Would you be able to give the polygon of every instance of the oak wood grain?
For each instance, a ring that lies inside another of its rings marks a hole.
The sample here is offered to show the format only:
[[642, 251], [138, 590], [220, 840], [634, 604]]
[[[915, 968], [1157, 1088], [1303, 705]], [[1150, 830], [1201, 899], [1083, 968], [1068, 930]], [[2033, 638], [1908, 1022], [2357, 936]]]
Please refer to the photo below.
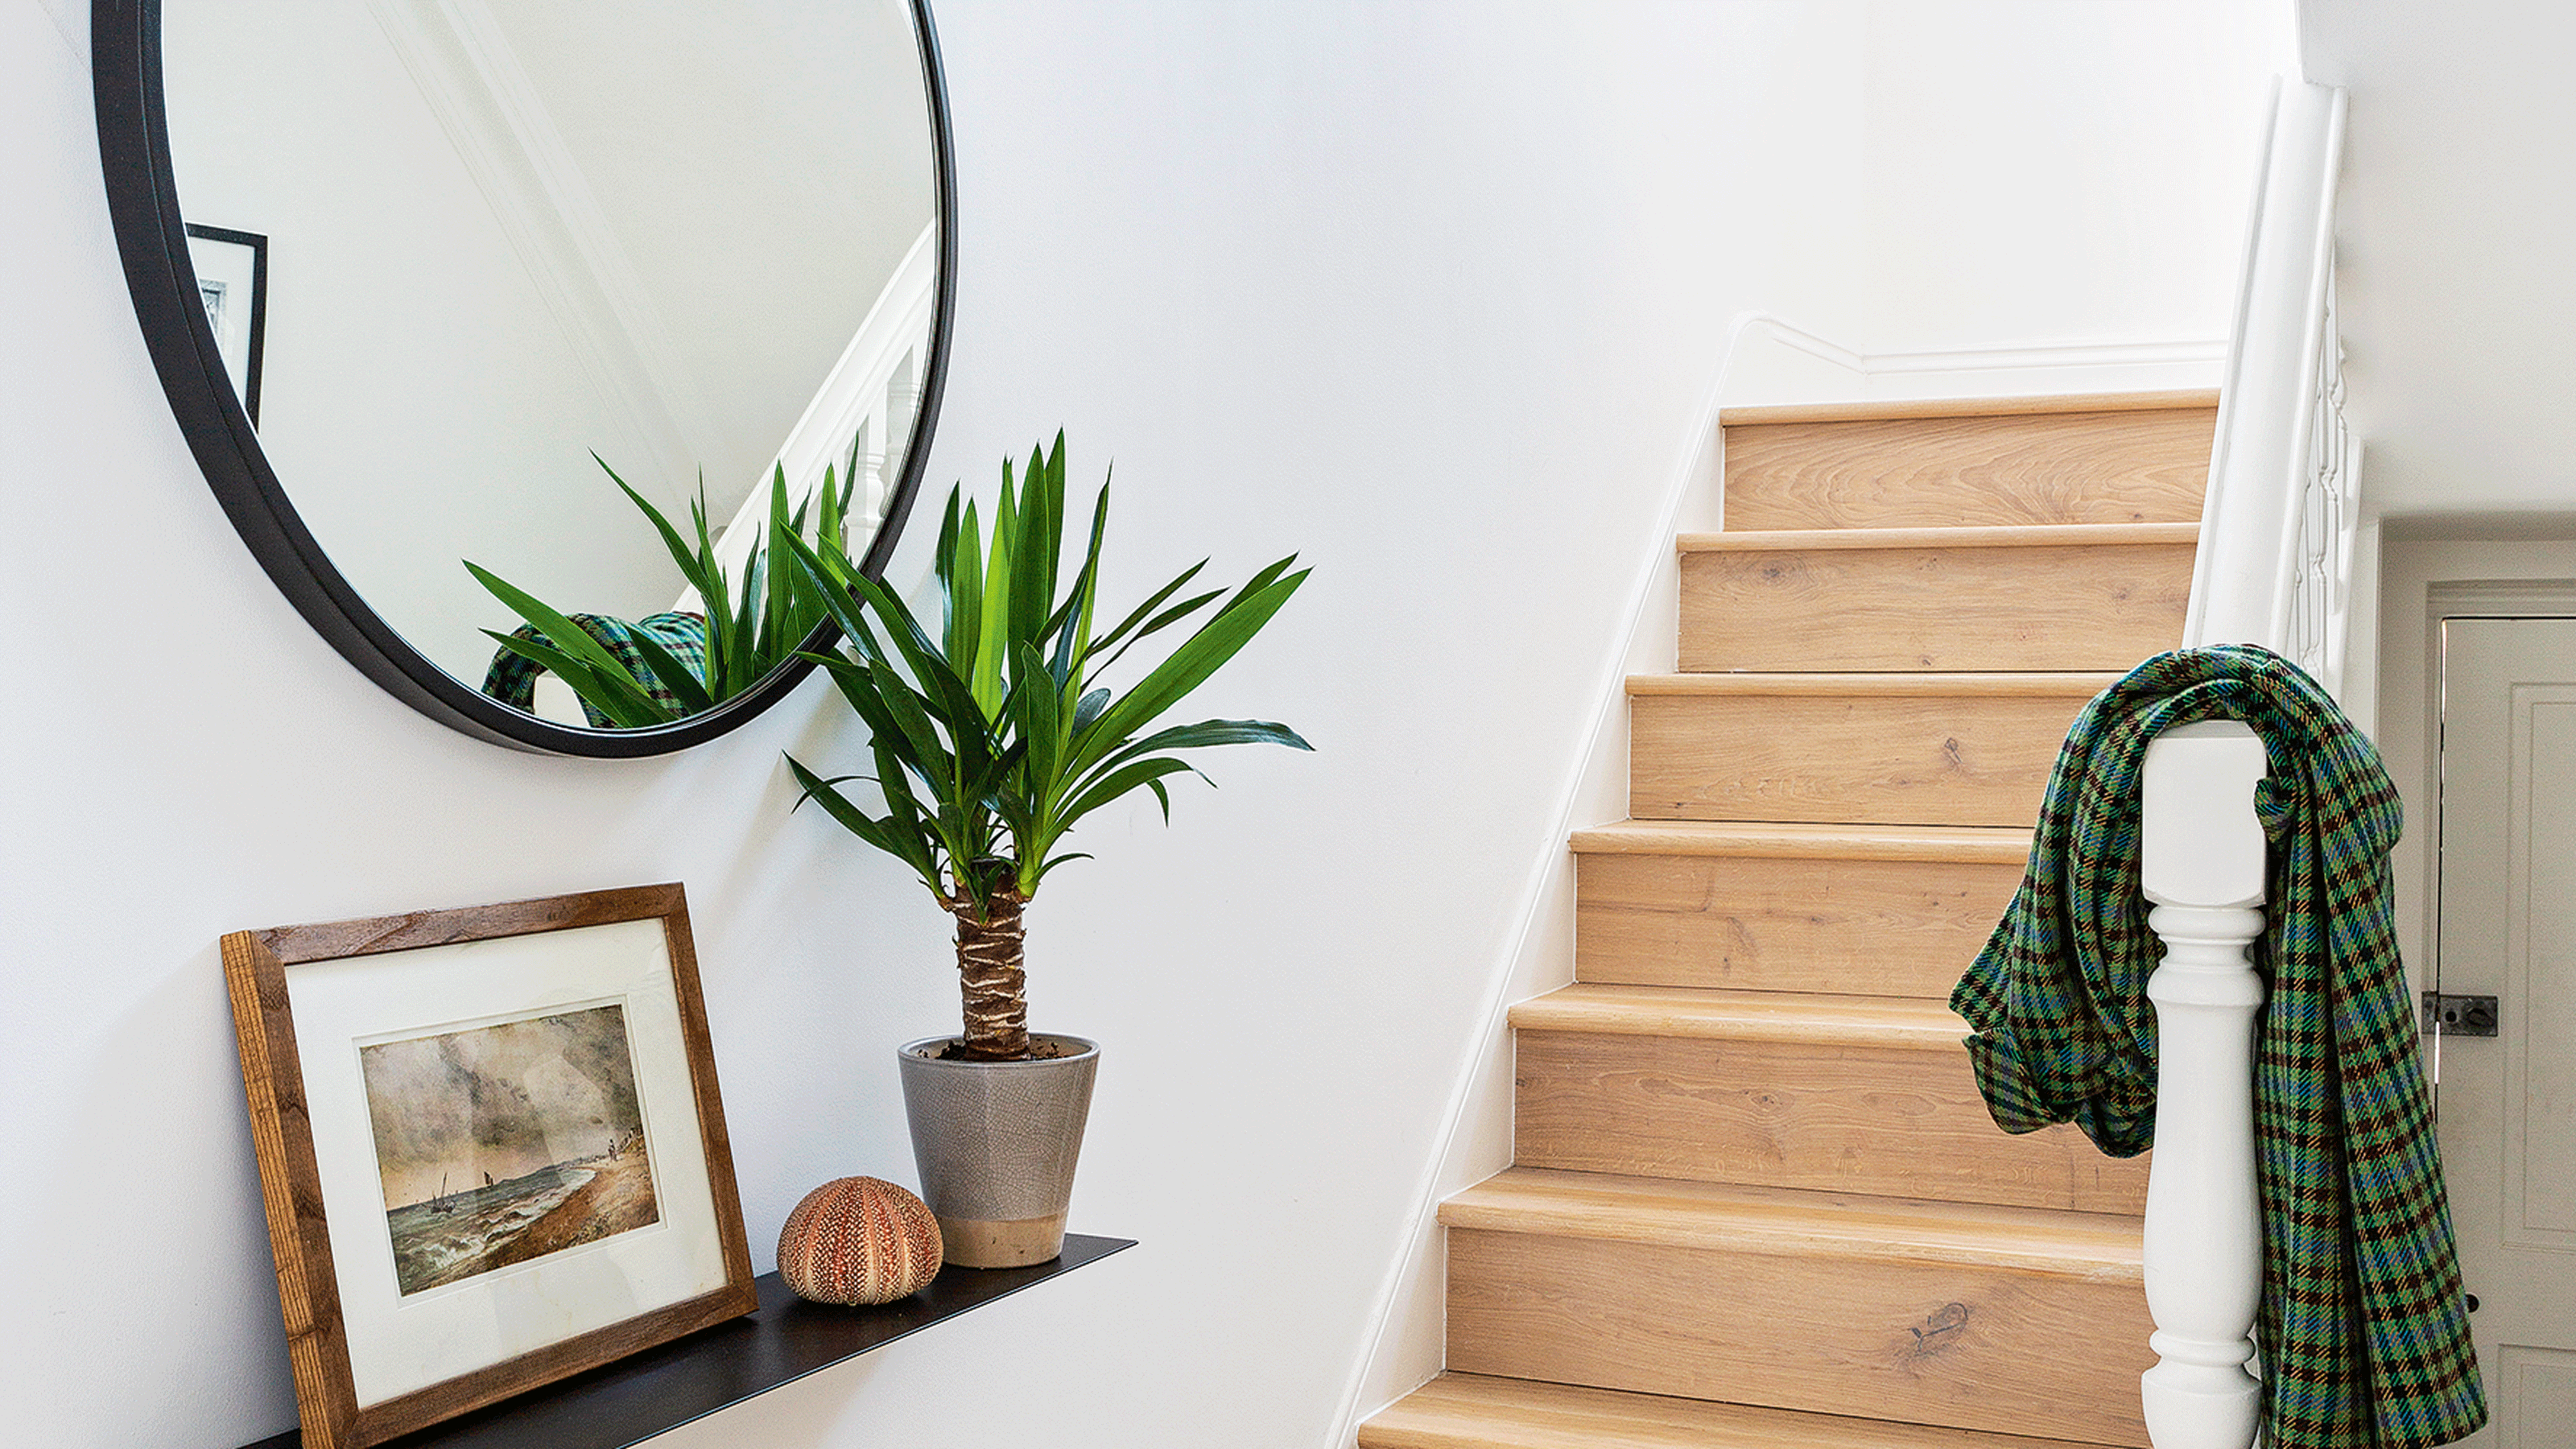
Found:
[[2045, 545], [1695, 550], [1681, 555], [1680, 665], [1683, 670], [2121, 670], [2179, 644], [2191, 586], [2194, 544], [2186, 541]]
[[1895, 1045], [1921, 1049], [1948, 1049], [1966, 1036], [1970, 1028], [1940, 999], [1577, 983], [1511, 1005], [1508, 1022], [1520, 1031], [1585, 1032], [1621, 1036], [1677, 1036], [1705, 1040], [1796, 1041], [1823, 1047]]
[[1575, 830], [1569, 839], [1572, 850], [1586, 854], [1664, 855], [1699, 858], [1759, 857], [1793, 859], [1832, 859], [2019, 864], [2028, 858], [2033, 832], [2023, 827], [1935, 827], [1708, 821], [1648, 821], [1631, 819]]
[[1603, 1239], [1652, 1245], [1770, 1255], [1820, 1254], [1841, 1260], [1995, 1268], [2091, 1283], [2142, 1285], [2142, 1221], [2137, 1217], [1713, 1182], [1652, 1179], [1515, 1166], [1450, 1197], [1438, 1209], [1438, 1221], [1450, 1227]]
[[1998, 1130], [1978, 1094], [1967, 1054], [1954, 1037], [1937, 1047], [1826, 1045], [1801, 1040], [1615, 1035], [1523, 1029], [1517, 1039], [1515, 1162], [1538, 1167], [2097, 1212], [2143, 1212], [2147, 1160], [2106, 1158], [2071, 1125], [2015, 1137]]
[[2117, 671], [1854, 672], [1848, 671], [1794, 671], [1786, 672], [1677, 673], [1631, 675], [1625, 683], [1630, 696], [1661, 695], [1688, 697], [1832, 697], [1855, 696], [1922, 699], [2024, 697], [2061, 697], [2080, 701], [2097, 693], [2121, 677]]
[[1931, 418], [1729, 422], [1725, 428], [1725, 522], [1727, 529], [1823, 528], [2198, 521], [2205, 492], [2215, 418], [2215, 406], [2145, 411], [2029, 413]]
[[[2065, 733], [2089, 694], [1934, 693], [1927, 690], [1866, 694], [1846, 686], [1845, 692], [1631, 691], [1632, 817], [1944, 825], [2026, 825], [2035, 820], [2042, 789]], [[1680, 676], [1723, 681], [1732, 676]]]
[[1770, 1255], [1478, 1230], [1452, 1230], [1449, 1239], [1448, 1364], [1455, 1370], [1820, 1412], [1861, 1409], [1879, 1418], [2124, 1446], [2146, 1446], [2137, 1378], [2153, 1361], [2143, 1292], [2136, 1284], [2072, 1283], [1998, 1269], [1850, 1261], [1824, 1254]]
[[1779, 423], [1983, 417], [2006, 415], [2195, 410], [2215, 411], [2221, 398], [2218, 389], [2176, 389], [2098, 393], [2064, 393], [1940, 398], [1872, 399], [1839, 402], [1732, 406], [1721, 410], [1720, 424], [1727, 427]]
[[1601, 853], [1585, 853], [1577, 859], [1576, 969], [1578, 981], [1944, 998], [1991, 932], [2022, 875], [2019, 853], [2006, 863], [1933, 860]]
[[1686, 532], [1676, 536], [1676, 552], [1685, 556], [1697, 553], [1769, 553], [1832, 549], [1858, 551], [1901, 549], [1992, 549], [2161, 544], [2196, 545], [2201, 528], [2197, 523], [2088, 523], [1955, 526], [1929, 526]]
[[352, 1435], [357, 1409], [301, 1066], [294, 1037], [283, 963], [254, 932], [235, 932], [222, 937], [221, 954], [238, 1040], [254, 1149], [277, 1275], [290, 1367], [296, 1385], [302, 1440], [318, 1449], [372, 1442]]
[[277, 927], [251, 933], [284, 964], [353, 957], [568, 928], [645, 919], [684, 909], [684, 891], [676, 883], [588, 892], [463, 908], [428, 910], [392, 916]]
[[[1816, 1414], [1461, 1373], [1446, 1373], [1367, 1421], [1358, 1432], [1359, 1449], [2071, 1449], [2070, 1441], [1990, 1434], [1832, 1414]], [[1857, 1411], [1867, 1404], [1837, 1406]]]

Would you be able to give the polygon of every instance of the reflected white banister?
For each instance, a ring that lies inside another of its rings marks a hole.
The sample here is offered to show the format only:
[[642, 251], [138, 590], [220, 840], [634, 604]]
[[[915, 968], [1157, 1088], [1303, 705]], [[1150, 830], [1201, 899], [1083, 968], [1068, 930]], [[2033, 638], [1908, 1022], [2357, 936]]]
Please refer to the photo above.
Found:
[[[2149, 745], [2141, 788], [2141, 887], [2165, 955], [2148, 988], [2159, 1022], [2158, 1114], [2145, 1223], [2145, 1276], [2158, 1362], [2142, 1379], [2144, 1413], [2155, 1449], [2247, 1449], [2256, 1439], [2260, 1386], [2248, 1363], [2261, 1282], [2261, 1234], [2253, 1121], [2254, 1030], [2265, 992], [2247, 950], [2262, 929], [2266, 846], [2251, 796], [2265, 769], [2265, 747], [2243, 723], [2215, 721], [2172, 729]], [[2250, 642], [2284, 655], [2340, 696], [2348, 628], [2360, 450], [2345, 423], [2332, 238], [2346, 100], [2339, 90], [2292, 81], [2279, 86], [2253, 210], [2183, 643], [2191, 647]]]
[[[867, 539], [882, 523], [894, 479], [885, 476], [888, 463], [900, 460], [915, 423], [923, 388], [922, 372], [936, 301], [938, 242], [935, 221], [923, 229], [779, 449], [772, 465], [753, 480], [737, 513], [723, 529], [717, 547], [719, 562], [736, 581], [755, 541], [766, 538], [772, 468], [785, 471], [790, 509], [810, 500], [828, 469], [839, 470], [857, 439], [859, 484], [852, 491], [849, 526], [852, 538]], [[690, 589], [675, 602], [674, 610], [695, 611], [703, 607]]]

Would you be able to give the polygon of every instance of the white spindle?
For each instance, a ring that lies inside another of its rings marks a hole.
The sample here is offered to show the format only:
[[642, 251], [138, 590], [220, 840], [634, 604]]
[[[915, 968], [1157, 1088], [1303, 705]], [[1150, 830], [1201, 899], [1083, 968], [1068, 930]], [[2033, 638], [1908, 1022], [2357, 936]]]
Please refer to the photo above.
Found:
[[2257, 1195], [2252, 1099], [2255, 1019], [2265, 993], [2247, 950], [2264, 925], [2266, 841], [2251, 804], [2254, 785], [2266, 772], [2265, 748], [2246, 725], [2216, 721], [2171, 729], [2150, 745], [2144, 766], [2141, 884], [2165, 952], [2147, 990], [2157, 1012], [2160, 1058], [2154, 1157], [2145, 1219], [2145, 1281], [2159, 1362], [2143, 1376], [2141, 1398], [2155, 1449], [2248, 1449], [2255, 1437], [2260, 1384], [2248, 1369], [2260, 1283], [2261, 1225]]

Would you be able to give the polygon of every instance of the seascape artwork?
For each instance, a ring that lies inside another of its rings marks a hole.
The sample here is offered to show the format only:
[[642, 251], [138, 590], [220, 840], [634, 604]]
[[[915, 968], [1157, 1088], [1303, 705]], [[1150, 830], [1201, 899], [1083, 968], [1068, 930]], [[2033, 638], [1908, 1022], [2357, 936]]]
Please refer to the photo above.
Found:
[[360, 1055], [399, 1288], [406, 1296], [652, 1225], [659, 1219], [623, 1006], [614, 1004], [360, 1047]]

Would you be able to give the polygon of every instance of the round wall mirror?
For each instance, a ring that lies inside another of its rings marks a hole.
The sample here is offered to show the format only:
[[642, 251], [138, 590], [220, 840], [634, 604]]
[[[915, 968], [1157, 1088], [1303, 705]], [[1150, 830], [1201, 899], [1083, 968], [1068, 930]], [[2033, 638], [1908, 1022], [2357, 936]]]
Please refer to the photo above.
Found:
[[712, 738], [772, 704], [805, 673], [794, 653], [832, 641], [809, 558], [880, 574], [916, 493], [946, 369], [956, 239], [945, 99], [927, 0], [546, 0], [96, 0], [95, 90], [107, 193], [137, 314], [174, 410], [206, 477], [254, 555], [315, 628], [372, 679], [441, 722], [516, 748], [605, 757], [663, 753]]

